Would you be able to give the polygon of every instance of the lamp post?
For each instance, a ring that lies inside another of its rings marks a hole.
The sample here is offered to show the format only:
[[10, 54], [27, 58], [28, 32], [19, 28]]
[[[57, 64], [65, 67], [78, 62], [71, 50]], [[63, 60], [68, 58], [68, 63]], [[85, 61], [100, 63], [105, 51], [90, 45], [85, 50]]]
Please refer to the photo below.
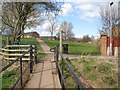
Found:
[[112, 11], [111, 13], [113, 2], [111, 2], [110, 5], [110, 51], [109, 55], [113, 56], [112, 55]]

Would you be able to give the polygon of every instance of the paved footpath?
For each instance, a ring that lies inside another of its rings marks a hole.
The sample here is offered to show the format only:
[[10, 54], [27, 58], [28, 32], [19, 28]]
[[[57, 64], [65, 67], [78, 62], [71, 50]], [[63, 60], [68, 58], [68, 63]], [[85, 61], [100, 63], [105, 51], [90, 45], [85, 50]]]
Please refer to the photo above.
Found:
[[59, 80], [58, 75], [59, 74], [55, 73], [56, 69], [55, 67], [56, 67], [54, 62], [50, 62], [52, 61], [54, 56], [53, 53], [54, 52], [50, 52], [50, 48], [39, 38], [37, 38], [38, 41], [42, 48], [43, 52], [48, 54], [47, 56], [39, 60], [39, 61], [40, 62], [35, 65], [34, 66], [33, 73], [30, 77], [30, 79], [27, 84], [25, 88], [53, 88], [53, 89], [57, 88], [61, 88], [61, 86]]

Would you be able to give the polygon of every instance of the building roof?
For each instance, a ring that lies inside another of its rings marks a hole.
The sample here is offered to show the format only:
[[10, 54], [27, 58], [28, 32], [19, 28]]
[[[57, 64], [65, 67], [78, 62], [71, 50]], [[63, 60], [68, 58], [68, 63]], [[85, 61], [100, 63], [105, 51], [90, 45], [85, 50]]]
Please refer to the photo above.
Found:
[[33, 32], [27, 32], [23, 34], [30, 34], [34, 33], [39, 34], [35, 31]]

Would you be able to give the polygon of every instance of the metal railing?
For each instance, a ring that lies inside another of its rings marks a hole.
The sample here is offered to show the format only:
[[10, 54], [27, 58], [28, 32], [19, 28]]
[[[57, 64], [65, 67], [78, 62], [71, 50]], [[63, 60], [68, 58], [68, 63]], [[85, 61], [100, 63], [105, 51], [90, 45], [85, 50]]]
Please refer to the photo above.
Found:
[[[66, 87], [66, 83], [65, 85], [66, 81], [65, 78], [63, 74], [63, 67], [62, 69], [59, 63], [62, 59], [62, 62], [64, 62], [70, 73], [70, 74], [74, 80], [77, 86], [77, 88], [78, 90], [82, 88], [87, 88], [85, 86], [81, 81], [77, 75], [74, 71], [72, 67], [70, 66], [68, 62], [63, 56], [61, 52], [59, 51], [57, 46], [55, 45], [56, 46], [49, 51], [55, 52], [54, 53], [54, 59], [56, 63], [56, 66], [59, 77], [60, 83], [62, 87], [62, 89], [65, 89], [69, 87]], [[61, 60], [59, 60], [59, 55], [60, 57]]]
[[[25, 85], [23, 79], [23, 75], [24, 75], [26, 71], [28, 71], [29, 68], [29, 73], [31, 74], [33, 70], [33, 68], [34, 60], [35, 62], [38, 61], [34, 59], [38, 59], [36, 58], [33, 59], [33, 56], [36, 56], [34, 55], [35, 53], [33, 51], [33, 45], [29, 45], [29, 49], [22, 54], [22, 55], [18, 57], [13, 61], [10, 62], [10, 63], [3, 67], [1, 71], [0, 70], [0, 74], [4, 73], [4, 71], [5, 71], [10, 67], [17, 62], [19, 62], [20, 71], [20, 75], [14, 84], [11, 88], [12, 89], [14, 89], [19, 82], [20, 84], [20, 88], [24, 88]], [[30, 56], [28, 57], [30, 57], [30, 61], [28, 61], [28, 63], [26, 67], [24, 67], [23, 66], [23, 60], [22, 60], [25, 55], [28, 54], [28, 52]], [[24, 68], [24, 70], [22, 69]]]

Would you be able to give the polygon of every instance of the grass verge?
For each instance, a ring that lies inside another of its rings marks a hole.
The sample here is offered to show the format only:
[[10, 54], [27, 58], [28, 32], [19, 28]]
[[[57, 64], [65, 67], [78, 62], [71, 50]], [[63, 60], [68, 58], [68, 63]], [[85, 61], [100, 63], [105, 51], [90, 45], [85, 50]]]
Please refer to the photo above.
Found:
[[108, 61], [109, 62], [104, 61], [106, 60], [102, 61], [96, 59], [88, 58], [87, 57], [83, 59], [79, 58], [81, 59], [74, 59], [70, 60], [72, 65], [76, 69], [75, 71], [76, 73], [80, 73], [83, 74], [83, 75], [92, 87], [99, 88], [118, 88], [118, 81], [117, 81], [118, 79], [117, 74], [118, 76], [117, 72], [118, 74], [117, 69], [117, 65], [115, 63], [111, 63]]
[[2, 76], [2, 88], [10, 88], [18, 79], [20, 74], [20, 70], [19, 69], [15, 70], [5, 71]]
[[38, 53], [37, 56], [37, 58], [42, 58], [46, 56], [48, 54], [42, 53]]

